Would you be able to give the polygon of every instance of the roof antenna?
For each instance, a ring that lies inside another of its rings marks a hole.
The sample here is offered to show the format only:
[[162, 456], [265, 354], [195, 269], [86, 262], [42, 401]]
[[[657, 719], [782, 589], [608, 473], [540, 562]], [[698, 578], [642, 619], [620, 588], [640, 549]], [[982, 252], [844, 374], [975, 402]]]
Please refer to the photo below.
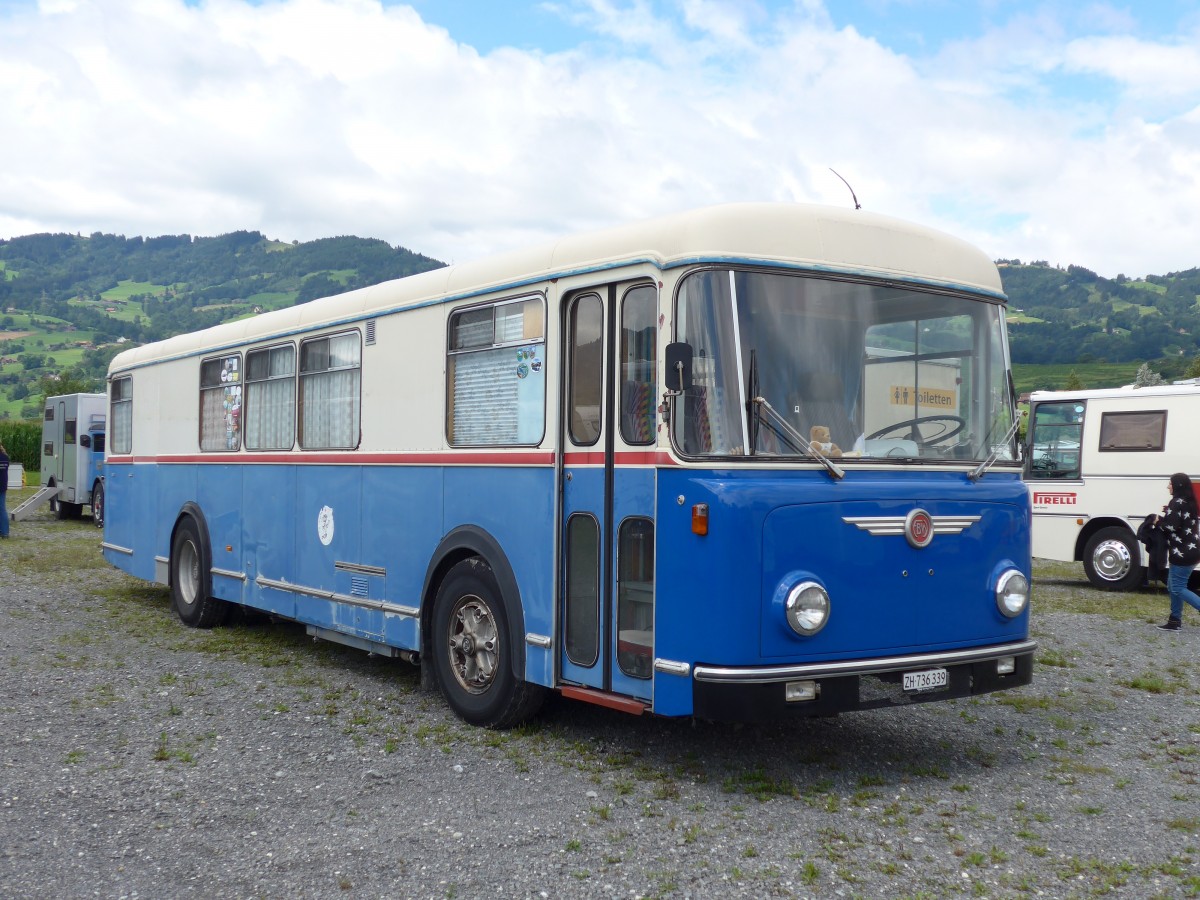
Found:
[[846, 186], [850, 192], [855, 205], [855, 210], [861, 209], [861, 205], [858, 201], [856, 196], [850, 184], [838, 173], [830, 167], [830, 171], [838, 177]]

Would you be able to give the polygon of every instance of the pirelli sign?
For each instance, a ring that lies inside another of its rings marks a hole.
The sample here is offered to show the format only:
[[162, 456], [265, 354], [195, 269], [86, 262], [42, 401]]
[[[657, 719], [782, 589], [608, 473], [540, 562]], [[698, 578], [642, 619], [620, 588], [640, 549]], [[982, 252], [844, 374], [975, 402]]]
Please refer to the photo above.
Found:
[[1034, 490], [1032, 496], [1032, 502], [1034, 506], [1075, 506], [1077, 502], [1077, 495], [1075, 492], [1059, 491], [1050, 491]]

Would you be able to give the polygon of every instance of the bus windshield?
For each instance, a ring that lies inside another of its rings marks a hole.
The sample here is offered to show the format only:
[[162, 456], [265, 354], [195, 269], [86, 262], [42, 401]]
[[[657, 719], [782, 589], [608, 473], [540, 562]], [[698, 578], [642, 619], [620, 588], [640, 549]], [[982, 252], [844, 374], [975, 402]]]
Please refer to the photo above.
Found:
[[791, 459], [808, 454], [807, 441], [822, 454], [847, 460], [978, 461], [991, 457], [1000, 462], [1017, 460], [1003, 306], [967, 295], [801, 275], [713, 269], [694, 272], [683, 280], [678, 296], [677, 339], [692, 349], [692, 384], [674, 405], [673, 438], [685, 457], [738, 456]]

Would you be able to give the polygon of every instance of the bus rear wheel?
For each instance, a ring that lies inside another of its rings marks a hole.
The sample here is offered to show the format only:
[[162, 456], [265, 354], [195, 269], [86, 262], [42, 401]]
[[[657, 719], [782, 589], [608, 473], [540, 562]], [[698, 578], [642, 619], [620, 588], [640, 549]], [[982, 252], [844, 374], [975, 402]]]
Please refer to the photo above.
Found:
[[532, 716], [541, 704], [545, 689], [515, 677], [511, 661], [513, 638], [501, 595], [491, 568], [482, 559], [472, 558], [456, 564], [448, 573], [438, 589], [433, 608], [433, 662], [441, 690], [451, 708], [461, 718], [474, 725], [499, 729], [511, 727]]
[[1129, 591], [1141, 582], [1142, 572], [1140, 553], [1135, 536], [1128, 530], [1115, 525], [1100, 530], [1089, 539], [1085, 547], [1083, 562], [1088, 579], [1097, 588], [1110, 591]]
[[187, 517], [179, 526], [173, 539], [170, 563], [172, 605], [181, 620], [187, 625], [198, 628], [209, 628], [222, 624], [228, 616], [229, 608], [225, 602], [211, 596], [211, 570], [209, 551], [194, 520]]

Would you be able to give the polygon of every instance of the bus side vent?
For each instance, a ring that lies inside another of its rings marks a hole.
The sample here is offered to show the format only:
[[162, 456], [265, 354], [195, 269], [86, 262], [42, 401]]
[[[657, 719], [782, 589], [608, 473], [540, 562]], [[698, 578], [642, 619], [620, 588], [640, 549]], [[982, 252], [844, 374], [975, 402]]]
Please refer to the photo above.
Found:
[[365, 341], [367, 345], [374, 345], [376, 341], [376, 320], [371, 319], [366, 321], [366, 337]]
[[364, 577], [355, 576], [351, 578], [351, 595], [358, 597], [368, 597], [368, 580]]

